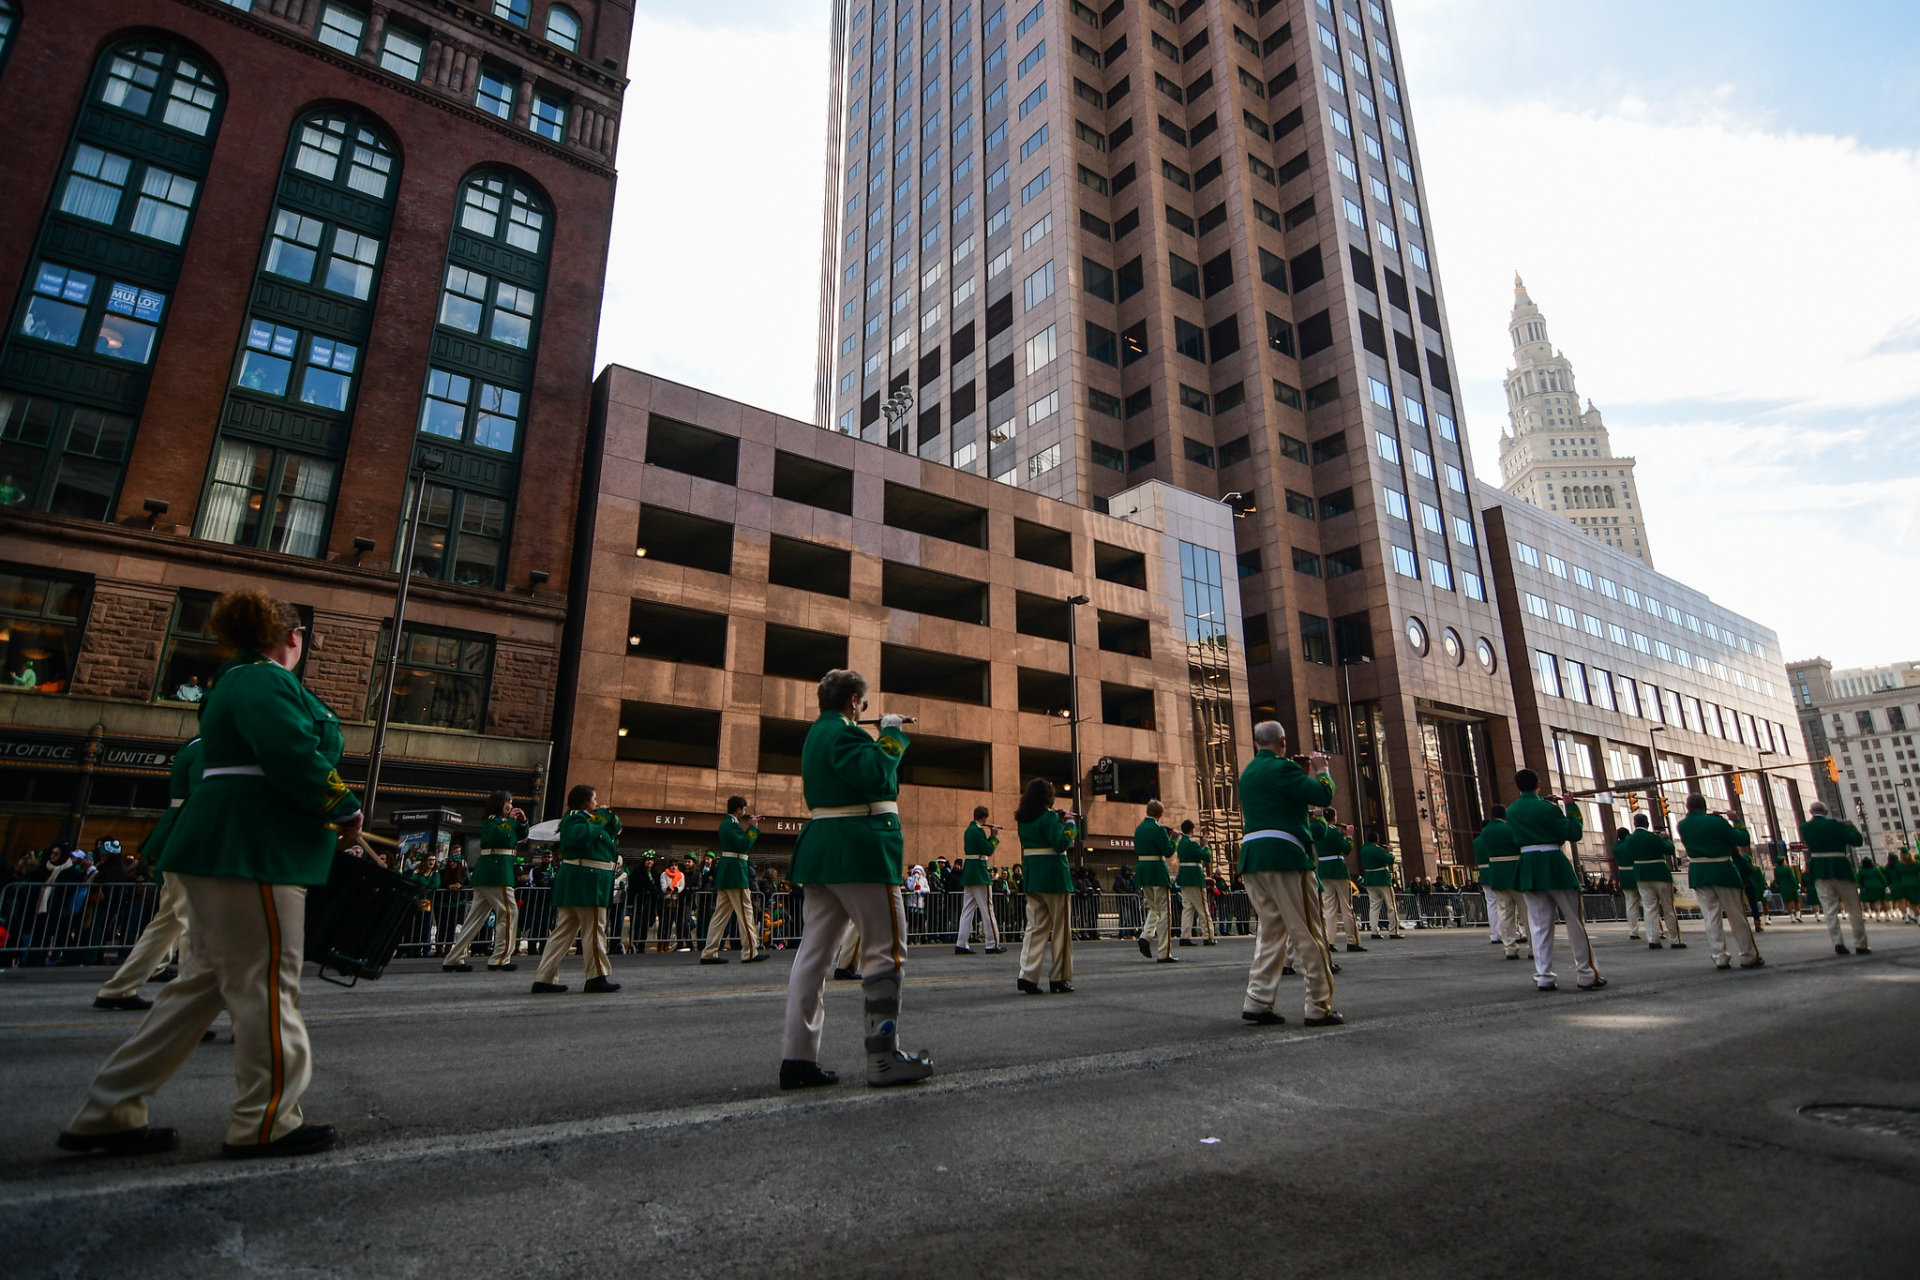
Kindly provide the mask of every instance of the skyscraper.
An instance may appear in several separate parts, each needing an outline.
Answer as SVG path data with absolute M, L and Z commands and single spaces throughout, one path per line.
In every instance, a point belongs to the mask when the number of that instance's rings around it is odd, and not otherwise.
M 1506 377 L 1510 424 L 1502 436 L 1500 457 L 1503 490 L 1565 518 L 1583 533 L 1629 553 L 1651 566 L 1653 561 L 1634 474 L 1635 458 L 1614 456 L 1600 410 L 1589 401 L 1582 411 L 1570 361 L 1550 343 L 1544 317 L 1516 274 L 1514 306 L 1509 324 L 1516 360 Z
M 1235 502 L 1252 712 L 1284 721 L 1298 745 L 1339 752 L 1341 779 L 1362 791 L 1365 822 L 1396 843 L 1414 874 L 1460 859 L 1514 747 L 1498 620 L 1485 583 L 1482 523 L 1469 494 L 1472 464 L 1453 398 L 1450 349 L 1389 4 L 1357 0 L 1120 0 L 1099 9 L 1075 0 L 836 0 L 818 399 L 821 425 L 1095 509 L 1140 479 L 1156 479 Z

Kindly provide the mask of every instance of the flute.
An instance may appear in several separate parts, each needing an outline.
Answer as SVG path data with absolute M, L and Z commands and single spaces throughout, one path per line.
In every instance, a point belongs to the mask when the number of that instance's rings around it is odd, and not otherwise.
M 882 718 L 875 718 L 858 720 L 856 723 L 865 726 L 879 726 L 882 722 Z M 903 724 L 912 724 L 916 723 L 916 718 L 911 716 L 902 716 L 900 718 Z

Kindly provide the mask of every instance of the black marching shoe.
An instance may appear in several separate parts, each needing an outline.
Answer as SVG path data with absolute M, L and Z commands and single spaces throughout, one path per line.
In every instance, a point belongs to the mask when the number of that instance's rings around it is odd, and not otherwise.
M 1008 949 L 1004 947 L 986 947 L 983 953 L 988 955 L 1001 954 L 1005 954 Z
M 1212 947 L 1216 945 L 1216 941 L 1212 939 L 1207 939 L 1201 944 L 1205 947 Z
M 958 955 L 971 955 L 976 954 L 973 949 L 967 946 L 955 946 L 954 953 Z
M 489 972 L 509 972 L 516 971 L 518 967 L 517 963 L 509 961 L 501 964 L 489 964 L 488 969 Z
M 1675 941 L 1668 944 L 1668 949 L 1686 949 L 1688 945 L 1680 941 Z
M 1369 950 L 1362 945 L 1355 943 L 1347 943 L 1345 949 L 1348 953 L 1363 952 Z
M 1337 974 L 1341 972 L 1341 965 L 1329 959 L 1329 969 L 1331 973 Z
M 1050 993 L 1072 993 L 1075 989 L 1070 982 L 1055 980 L 1049 982 L 1048 989 Z
M 1016 980 L 1016 988 L 1019 993 L 1027 995 L 1045 994 L 1045 991 L 1036 983 L 1022 978 Z
M 150 981 L 165 983 L 175 980 L 179 975 L 179 968 L 174 965 L 170 965 L 150 979 Z
M 464 962 L 459 964 L 443 964 L 441 967 L 443 972 L 457 972 L 464 973 L 473 971 L 473 965 Z
M 532 985 L 531 994 L 544 994 L 565 993 L 568 989 L 567 985 L 535 981 Z
M 318 1153 L 334 1146 L 337 1136 L 335 1129 L 327 1125 L 303 1125 L 279 1139 L 262 1144 L 241 1144 L 223 1143 L 221 1153 L 225 1158 L 248 1159 L 301 1156 Z
M 611 981 L 606 975 L 588 979 L 582 987 L 583 993 L 596 994 L 603 994 L 617 992 L 622 985 Z
M 93 1002 L 93 1009 L 105 1011 L 140 1011 L 152 1008 L 152 1002 L 137 995 L 130 995 L 122 997 L 96 997 Z
M 832 976 L 835 981 L 861 981 L 861 974 L 853 969 L 841 967 L 834 970 Z
M 1241 1017 L 1243 1021 L 1259 1025 L 1280 1025 L 1286 1022 L 1285 1017 L 1270 1009 L 1265 1010 L 1243 1010 Z
M 1340 1025 L 1344 1023 L 1344 1017 L 1336 1011 L 1329 1010 L 1325 1015 L 1304 1019 L 1304 1025 L 1310 1027 L 1319 1027 Z
M 703 956 L 699 959 L 698 963 L 702 965 L 724 965 L 730 962 L 727 957 L 719 956 L 709 957 Z
M 1170 963 L 1174 963 L 1178 962 L 1178 958 L 1173 956 L 1169 956 L 1158 960 L 1155 962 L 1161 964 Z
M 837 1073 L 823 1068 L 815 1061 L 797 1060 L 783 1060 L 780 1067 L 779 1086 L 782 1090 L 790 1090 L 830 1086 L 837 1084 L 839 1079 Z
M 174 1128 L 142 1127 L 98 1134 L 80 1134 L 65 1130 L 59 1134 L 56 1143 L 60 1150 L 76 1153 L 95 1153 L 109 1155 L 143 1155 L 160 1153 L 177 1149 L 179 1136 Z
M 754 955 L 743 960 L 743 963 L 755 963 L 765 961 L 770 959 L 770 953 L 764 949 Z
M 1656 950 L 1661 949 L 1661 943 L 1657 941 L 1648 943 L 1649 949 Z
M 1193 947 L 1195 944 L 1193 940 L 1187 938 L 1183 938 L 1177 943 L 1181 947 Z
M 1608 979 L 1597 975 L 1595 979 L 1591 984 L 1577 984 L 1577 990 L 1584 991 L 1593 991 L 1601 989 L 1608 985 Z
M 1292 965 L 1284 965 L 1282 971 L 1282 976 L 1294 976 L 1297 972 L 1296 968 Z
M 1152 958 L 1152 950 L 1148 939 L 1142 936 L 1138 940 L 1138 948 L 1142 957 Z
M 1855 954 L 1862 955 L 1871 954 L 1871 948 L 1863 944 L 1855 947 Z

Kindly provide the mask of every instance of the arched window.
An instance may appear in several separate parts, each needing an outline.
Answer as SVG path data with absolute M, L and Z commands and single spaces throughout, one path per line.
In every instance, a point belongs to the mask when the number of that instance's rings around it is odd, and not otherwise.
M 399 180 L 396 150 L 382 126 L 356 109 L 340 107 L 316 111 L 297 120 L 290 132 L 281 178 L 259 251 L 249 313 L 242 327 L 195 534 L 204 539 L 310 557 L 324 554 L 340 465 L 345 453 Z
M 549 41 L 557 46 L 570 52 L 578 52 L 581 30 L 580 18 L 566 6 L 556 4 L 549 8 L 546 23 L 546 34 Z
M 219 125 L 224 92 L 207 59 L 182 42 L 151 35 L 110 47 L 97 62 L 42 223 L 28 275 L 0 353 L 0 503 L 88 519 L 111 520 L 180 266 Z M 4 56 L 19 9 L 15 0 L 0 0 L 0 57 Z
M 495 16 L 520 27 L 527 27 L 529 23 L 530 0 L 492 0 L 492 9 Z
M 551 232 L 549 205 L 526 181 L 505 171 L 485 171 L 469 177 L 461 186 L 446 260 L 431 359 L 418 418 L 416 450 L 440 452 L 443 466 L 427 489 L 411 572 L 464 585 L 494 587 L 501 584 L 531 393 Z

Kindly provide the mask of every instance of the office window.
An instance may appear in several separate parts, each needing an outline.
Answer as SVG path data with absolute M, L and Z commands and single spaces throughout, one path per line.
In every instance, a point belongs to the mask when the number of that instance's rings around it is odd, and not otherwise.
M 464 586 L 495 587 L 503 565 L 509 513 L 506 498 L 429 482 L 427 488 L 412 565 L 413 575 L 454 582 Z M 411 490 L 401 518 L 400 529 L 404 529 L 413 509 Z M 397 539 L 393 565 L 397 570 L 404 541 Z
M 539 135 L 555 142 L 564 140 L 569 107 L 565 99 L 547 90 L 539 90 L 533 96 L 529 120 L 529 129 Z
M 546 36 L 549 41 L 559 47 L 570 52 L 577 52 L 581 33 L 580 19 L 572 10 L 563 5 L 550 6 L 546 22 Z
M 515 82 L 510 78 L 511 73 L 501 68 L 483 65 L 479 75 L 475 98 L 475 104 L 480 110 L 504 119 L 511 119 L 514 111 L 515 93 Z
M 1026 310 L 1030 310 L 1053 295 L 1055 286 L 1053 261 L 1049 260 L 1044 266 L 1027 277 L 1023 285 Z
M 0 567 L 0 663 L 7 689 L 50 694 L 67 693 L 90 603 L 91 580 Z
M 1417 558 L 1412 550 L 1397 546 L 1393 548 L 1393 561 L 1396 573 L 1409 578 L 1418 580 L 1419 575 Z
M 258 444 L 223 438 L 218 444 L 206 498 L 194 534 L 201 539 L 314 558 L 322 555 L 337 467 L 332 461 Z
M 1536 651 L 1536 667 L 1541 685 L 1541 691 L 1549 696 L 1558 697 L 1564 696 L 1557 662 L 1554 655 L 1543 651 Z
M 492 0 L 492 9 L 495 16 L 520 27 L 526 27 L 529 23 L 530 0 Z
M 306 118 L 300 125 L 291 166 L 327 184 L 343 184 L 377 200 L 387 199 L 393 166 L 393 151 L 386 139 L 364 124 L 357 124 L 344 114 L 325 113 Z
M 473 444 L 503 452 L 512 452 L 516 448 L 522 416 L 523 393 L 456 372 L 430 368 L 418 426 L 420 433 Z
M 410 625 L 403 630 L 389 715 L 390 722 L 473 732 L 484 732 L 494 644 L 492 638 Z M 391 638 L 390 627 L 383 627 L 375 655 L 374 678 L 366 709 L 367 720 L 378 716 L 381 680 Z
M 426 44 L 425 39 L 404 28 L 389 22 L 383 31 L 380 60 L 381 68 L 410 80 L 419 80 L 421 72 Z
M 365 14 L 337 3 L 328 3 L 323 7 L 316 35 L 320 42 L 351 56 L 359 55 L 366 24 Z
M 215 675 L 226 660 L 221 644 L 211 631 L 210 614 L 219 594 L 207 591 L 181 590 L 177 596 L 163 647 L 159 673 L 152 695 L 154 701 L 194 705 L 201 702 Z

